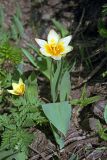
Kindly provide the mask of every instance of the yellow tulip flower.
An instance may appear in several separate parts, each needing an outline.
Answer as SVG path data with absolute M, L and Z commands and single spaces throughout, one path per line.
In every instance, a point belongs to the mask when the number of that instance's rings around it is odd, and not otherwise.
M 12 83 L 13 90 L 8 90 L 8 92 L 14 95 L 17 95 L 22 96 L 24 94 L 25 90 L 25 85 L 20 77 L 19 82 L 20 83 Z
M 72 35 L 70 35 L 64 38 L 60 38 L 60 37 L 54 30 L 50 30 L 49 35 L 48 33 L 47 41 L 41 39 L 35 38 L 35 40 L 37 43 L 41 48 L 40 47 L 40 52 L 44 55 L 48 57 L 50 57 L 56 60 L 61 60 L 62 56 L 64 56 L 69 52 L 73 50 L 73 47 L 67 44 L 71 43 L 70 42 L 72 38 Z

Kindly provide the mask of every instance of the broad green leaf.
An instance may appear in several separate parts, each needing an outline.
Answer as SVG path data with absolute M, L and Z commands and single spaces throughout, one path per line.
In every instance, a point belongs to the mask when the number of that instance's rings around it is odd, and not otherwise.
M 69 72 L 67 71 L 66 71 L 63 76 L 61 81 L 60 88 L 60 101 L 62 101 L 69 100 L 67 99 L 70 94 L 71 87 L 70 76 Z
M 54 19 L 52 19 L 53 24 L 55 25 L 57 29 L 61 32 L 62 36 L 63 37 L 64 37 L 69 34 L 69 32 L 63 25 L 63 24 L 58 21 Z
M 57 66 L 56 72 L 55 72 L 51 82 L 51 95 L 54 103 L 57 99 L 58 89 L 58 83 L 61 70 L 61 62 L 59 62 Z
M 107 106 L 106 104 L 104 111 L 104 118 L 107 124 Z
M 49 120 L 51 124 L 52 123 L 61 133 L 63 133 L 65 136 L 69 127 L 71 115 L 71 105 L 66 101 L 64 102 L 56 103 L 52 103 L 44 104 L 43 103 L 42 108 L 45 114 Z

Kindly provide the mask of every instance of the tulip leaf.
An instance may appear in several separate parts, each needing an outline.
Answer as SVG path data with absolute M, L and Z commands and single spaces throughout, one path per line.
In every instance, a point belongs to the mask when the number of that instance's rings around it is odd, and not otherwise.
M 29 53 L 30 52 L 25 49 L 23 47 L 22 50 L 23 53 L 29 60 L 36 68 L 37 66 L 37 65 L 35 61 L 34 62 L 34 57 Z
M 27 57 L 34 67 L 35 67 L 44 75 L 49 79 L 50 79 L 50 64 L 51 64 L 49 59 L 44 58 L 40 57 L 41 58 L 37 59 L 37 62 L 35 61 L 33 56 L 29 53 L 29 51 L 23 48 L 22 49 L 23 54 Z
M 59 131 L 65 135 L 66 135 L 67 131 L 68 130 L 71 116 L 71 106 L 66 100 L 65 102 L 53 103 L 44 104 L 43 103 L 42 108 L 45 114 L 50 122 L 51 123 L 55 126 L 53 127 L 56 127 Z
M 63 101 L 68 100 L 68 96 L 70 95 L 71 85 L 69 72 L 67 71 L 66 71 L 63 76 L 61 81 L 60 88 L 60 101 Z
M 67 36 L 69 33 L 69 32 L 63 25 L 63 24 L 58 21 L 54 19 L 52 19 L 53 24 L 55 25 L 57 29 L 61 32 L 62 36 L 63 37 Z
M 57 68 L 52 79 L 51 86 L 51 93 L 53 101 L 54 103 L 56 101 L 57 97 L 58 89 L 57 91 L 58 87 L 58 81 L 61 70 L 61 63 L 60 61 L 57 65 Z
M 14 24 L 16 25 L 18 32 L 19 30 L 20 37 L 22 37 L 23 39 L 24 33 L 24 28 L 22 23 L 20 19 L 15 15 L 13 17 Z
M 56 141 L 59 146 L 59 147 L 61 150 L 64 146 L 64 139 L 61 134 L 59 134 L 57 129 L 52 125 L 51 126 L 53 133 L 54 136 Z
M 104 114 L 104 118 L 107 124 L 107 104 L 105 107 Z

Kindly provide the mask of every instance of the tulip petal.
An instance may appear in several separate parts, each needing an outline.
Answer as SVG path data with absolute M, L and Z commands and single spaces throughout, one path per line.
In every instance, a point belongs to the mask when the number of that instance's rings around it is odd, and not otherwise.
M 61 55 L 57 56 L 50 56 L 55 60 L 61 60 L 62 55 L 61 57 Z
M 60 53 L 63 55 L 73 50 L 73 47 L 71 46 L 66 46 L 66 47 L 64 51 L 65 52 Z
M 64 38 L 62 38 L 58 41 L 60 42 L 63 42 L 63 45 L 66 46 L 69 44 L 72 38 L 72 35 L 68 36 Z
M 50 30 L 50 31 L 48 35 L 48 42 L 49 44 L 53 43 L 57 44 L 60 38 L 60 37 L 54 30 Z
M 23 84 L 23 81 L 20 77 L 19 82 L 19 84 Z
M 44 48 L 40 48 L 40 52 L 44 55 L 48 57 L 52 56 L 50 54 L 46 52 Z
M 46 46 L 47 42 L 46 41 L 41 39 L 35 38 L 35 40 L 40 47 L 43 48 L 45 44 Z
M 13 90 L 7 90 L 8 92 L 14 95 L 20 95 L 17 93 Z
M 12 83 L 13 90 L 17 90 L 15 89 L 20 85 L 16 83 Z

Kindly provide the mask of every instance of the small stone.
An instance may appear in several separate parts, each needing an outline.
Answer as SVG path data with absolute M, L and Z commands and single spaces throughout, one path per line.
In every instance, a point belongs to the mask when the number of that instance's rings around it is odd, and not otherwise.
M 98 120 L 94 118 L 89 118 L 89 125 L 92 131 L 98 131 L 98 125 L 97 127 L 98 121 Z
M 52 9 L 51 8 L 47 6 L 48 7 L 45 6 L 42 12 L 42 20 L 50 20 L 53 15 L 54 14 Z
M 54 6 L 60 3 L 62 1 L 60 0 L 48 0 L 48 5 L 53 6 Z

